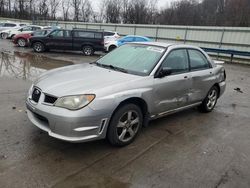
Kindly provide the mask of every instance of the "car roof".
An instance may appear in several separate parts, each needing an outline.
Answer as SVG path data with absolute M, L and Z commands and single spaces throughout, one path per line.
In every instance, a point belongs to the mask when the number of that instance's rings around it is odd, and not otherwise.
M 171 46 L 171 47 L 186 48 L 190 48 L 201 49 L 198 47 L 194 46 L 185 44 L 173 43 L 156 42 L 134 42 L 132 43 L 136 44 L 151 45 L 160 47 L 167 48 Z

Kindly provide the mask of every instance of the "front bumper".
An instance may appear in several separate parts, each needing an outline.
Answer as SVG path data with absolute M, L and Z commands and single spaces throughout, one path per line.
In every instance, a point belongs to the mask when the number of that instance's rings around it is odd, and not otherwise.
M 100 139 L 105 138 L 106 134 L 107 127 L 110 114 L 104 111 L 95 111 L 87 107 L 77 111 L 72 111 L 65 109 L 47 105 L 41 103 L 35 104 L 28 98 L 26 101 L 27 110 L 27 114 L 30 121 L 36 126 L 46 132 L 51 136 L 58 139 L 70 142 L 82 142 Z

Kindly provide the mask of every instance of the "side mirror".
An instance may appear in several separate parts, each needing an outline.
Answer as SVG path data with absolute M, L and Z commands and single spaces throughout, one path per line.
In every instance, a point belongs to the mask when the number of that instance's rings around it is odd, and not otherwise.
M 49 38 L 53 38 L 53 35 L 48 35 Z
M 156 78 L 163 78 L 164 77 L 172 74 L 172 68 L 168 67 L 165 67 L 161 68 L 161 69 L 156 76 Z

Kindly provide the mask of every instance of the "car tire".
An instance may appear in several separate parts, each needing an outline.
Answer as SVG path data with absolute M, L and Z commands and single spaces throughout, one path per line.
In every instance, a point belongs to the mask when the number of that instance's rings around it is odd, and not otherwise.
M 107 138 L 111 145 L 118 146 L 125 146 L 131 143 L 135 139 L 139 132 L 142 126 L 143 122 L 143 117 L 141 109 L 136 105 L 134 104 L 126 104 L 121 107 L 116 111 L 111 119 L 108 129 L 107 134 Z
M 209 91 L 206 97 L 203 101 L 201 105 L 199 106 L 199 110 L 202 112 L 207 113 L 212 112 L 215 107 L 216 106 L 219 95 L 219 91 L 218 87 L 214 86 L 209 90 Z
M 8 34 L 6 33 L 2 33 L 1 36 L 2 39 L 7 39 L 8 38 Z
M 25 47 L 27 45 L 27 41 L 23 38 L 19 38 L 18 40 L 17 38 L 17 45 L 20 47 Z
M 112 44 L 109 48 L 109 52 L 110 52 L 117 48 L 117 46 L 113 45 Z
M 85 56 L 92 56 L 94 54 L 94 50 L 92 46 L 88 45 L 84 46 L 83 46 L 82 50 Z
M 35 42 L 33 45 L 33 48 L 34 52 L 40 53 L 45 51 L 45 47 L 43 43 L 39 42 Z

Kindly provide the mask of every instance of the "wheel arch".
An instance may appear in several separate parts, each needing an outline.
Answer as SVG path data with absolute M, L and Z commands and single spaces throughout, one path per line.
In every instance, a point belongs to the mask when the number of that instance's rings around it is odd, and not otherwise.
M 112 44 L 108 47 L 108 51 L 110 51 L 110 48 L 114 47 L 114 49 L 118 47 L 114 44 Z
M 114 115 L 118 110 L 119 109 L 123 106 L 127 104 L 134 104 L 138 106 L 141 110 L 143 115 L 143 125 L 147 125 L 149 117 L 148 119 L 148 105 L 145 100 L 139 97 L 131 97 L 129 98 L 128 98 L 120 102 L 118 106 L 116 107 L 111 116 L 111 120 L 112 119 Z
M 217 87 L 218 91 L 218 96 L 221 96 L 220 95 L 220 91 L 221 93 L 220 88 L 220 87 L 218 83 L 217 83 L 213 85 L 214 88 L 214 86 Z M 218 98 L 219 98 L 220 97 L 218 97 Z
M 34 44 L 38 42 L 42 43 L 45 47 L 46 47 L 45 43 L 43 41 L 39 40 L 36 40 L 31 42 L 31 46 L 32 48 Z

